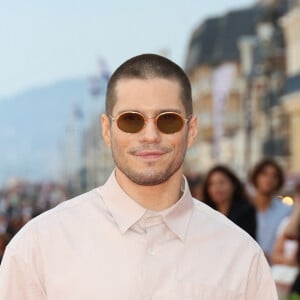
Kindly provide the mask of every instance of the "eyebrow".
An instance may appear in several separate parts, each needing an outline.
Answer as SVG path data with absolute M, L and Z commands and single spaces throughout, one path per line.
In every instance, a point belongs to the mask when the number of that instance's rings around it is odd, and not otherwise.
M 167 108 L 169 109 L 165 109 L 155 110 L 153 113 L 155 116 L 162 113 L 167 112 L 175 112 L 179 114 L 183 114 L 185 113 L 180 110 L 181 109 L 175 108 Z M 136 109 L 125 109 L 120 111 L 116 114 L 118 115 L 125 112 L 138 112 L 146 116 L 146 115 L 145 111 L 140 110 Z

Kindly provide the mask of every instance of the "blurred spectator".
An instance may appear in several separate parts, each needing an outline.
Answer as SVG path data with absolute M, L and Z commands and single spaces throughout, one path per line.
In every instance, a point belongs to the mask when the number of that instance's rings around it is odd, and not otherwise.
M 294 208 L 292 213 L 286 225 L 285 230 L 285 236 L 290 239 L 298 240 L 300 236 L 300 182 L 295 186 L 294 193 Z
M 9 239 L 7 232 L 7 220 L 5 214 L 4 216 L 4 212 L 0 212 L 0 263 L 4 252 L 5 247 Z
M 290 265 L 294 266 L 298 265 L 297 260 L 297 251 L 298 247 L 297 238 L 300 233 L 296 232 L 291 233 L 285 231 L 288 229 L 289 231 L 292 225 L 293 228 L 293 224 L 296 223 L 297 229 L 300 224 L 300 182 L 295 186 L 293 198 L 294 202 L 293 211 L 290 216 L 283 219 L 280 224 L 278 229 L 277 236 L 273 251 L 272 258 L 272 264 L 279 264 Z
M 295 294 L 299 296 L 299 300 L 300 298 L 300 276 L 299 267 L 298 269 L 298 273 L 292 285 L 290 290 L 290 294 Z M 300 236 L 298 236 L 298 241 L 297 239 L 298 245 L 297 258 L 298 268 L 300 265 L 300 245 L 299 247 L 300 240 Z M 299 227 L 298 232 L 300 229 Z
M 257 240 L 264 252 L 269 262 L 270 262 L 278 227 L 281 221 L 291 213 L 292 208 L 282 203 L 281 198 L 276 197 L 276 193 L 281 189 L 284 183 L 284 175 L 283 171 L 277 162 L 270 158 L 266 158 L 257 163 L 257 164 L 253 169 L 249 177 L 250 181 L 255 188 L 256 192 L 253 198 L 253 203 L 257 212 L 257 230 L 256 234 Z
M 190 189 L 191 193 L 193 197 L 199 200 L 202 200 L 203 197 L 202 192 L 202 187 L 203 179 L 201 175 L 199 174 L 190 174 L 186 176 Z
M 256 225 L 256 217 L 255 210 L 251 203 L 250 203 L 243 184 L 235 174 L 230 169 L 225 166 L 217 165 L 208 172 L 203 184 L 203 201 L 213 208 L 224 214 L 231 220 L 247 232 L 255 239 Z
M 9 241 L 9 237 L 7 233 L 0 233 L 0 262 L 1 264 L 2 257 L 4 253 L 5 248 L 7 244 Z
M 285 296 L 290 289 L 292 284 L 295 280 L 298 270 L 299 264 L 297 255 L 298 253 L 298 232 L 293 233 L 293 235 L 285 233 L 290 224 L 290 222 L 294 223 L 295 222 L 300 226 L 300 183 L 295 186 L 293 200 L 294 198 L 294 208 L 291 216 L 284 218 L 279 226 L 277 237 L 275 242 L 273 251 L 272 256 L 272 270 L 274 279 L 278 290 L 280 294 Z
M 13 184 L 0 190 L 0 263 L 6 245 L 13 236 L 33 217 L 53 207 L 70 197 L 72 195 L 67 195 L 66 188 L 62 185 L 55 183 L 40 183 L 14 182 Z

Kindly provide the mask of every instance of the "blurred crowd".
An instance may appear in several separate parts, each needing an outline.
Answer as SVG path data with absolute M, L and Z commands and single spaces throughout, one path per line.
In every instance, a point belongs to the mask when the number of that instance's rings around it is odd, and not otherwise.
M 68 198 L 68 191 L 63 185 L 55 183 L 38 183 L 16 182 L 5 188 L 0 189 L 0 263 L 6 245 L 22 226 L 32 218 L 49 209 L 55 206 Z
M 300 243 L 300 182 L 294 182 L 292 189 L 286 190 L 285 179 L 285 175 L 282 168 L 274 159 L 266 158 L 257 163 L 249 173 L 247 180 L 242 181 L 227 165 L 216 165 L 202 176 L 200 174 L 187 176 L 191 191 L 193 196 L 223 214 L 253 237 L 262 248 L 269 263 L 277 288 L 280 299 L 285 299 L 291 295 L 300 295 L 300 276 L 299 272 L 300 258 L 299 241 Z M 285 203 L 285 199 L 291 200 Z

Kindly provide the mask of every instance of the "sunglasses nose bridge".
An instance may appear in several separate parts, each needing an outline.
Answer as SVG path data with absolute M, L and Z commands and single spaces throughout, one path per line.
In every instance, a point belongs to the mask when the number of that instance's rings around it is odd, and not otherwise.
M 151 140 L 155 140 L 158 138 L 160 131 L 157 126 L 156 119 L 158 118 L 154 117 L 148 117 L 144 116 L 144 125 L 141 131 L 144 139 Z
M 150 122 L 148 121 L 153 119 L 154 125 L 157 125 L 157 119 L 158 117 L 157 116 L 151 117 L 149 117 L 143 116 L 144 120 L 144 127 L 148 125 L 147 124 Z

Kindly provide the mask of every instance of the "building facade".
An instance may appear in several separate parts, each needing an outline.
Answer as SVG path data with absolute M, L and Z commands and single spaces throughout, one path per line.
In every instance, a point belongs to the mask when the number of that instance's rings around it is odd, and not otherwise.
M 287 81 L 285 94 L 283 98 L 283 103 L 288 115 L 290 130 L 289 134 L 290 160 L 288 169 L 292 177 L 293 176 L 300 174 L 300 136 L 299 132 L 300 124 L 300 51 L 300 41 L 299 37 L 300 27 L 300 1 L 294 1 L 291 6 L 289 11 L 282 19 L 281 23 L 284 33 L 286 44 L 286 59 Z
M 287 144 L 288 132 L 287 114 L 281 102 L 281 98 L 284 92 L 285 82 L 285 49 L 282 28 L 278 26 L 280 18 L 287 12 L 287 1 L 272 1 L 268 3 L 258 3 L 246 9 L 232 11 L 223 16 L 208 19 L 197 28 L 192 35 L 186 61 L 186 70 L 191 79 L 193 91 L 194 110 L 199 120 L 199 135 L 194 147 L 189 150 L 186 162 L 186 172 L 199 172 L 204 173 L 216 163 L 227 164 L 241 176 L 245 178 L 250 168 L 262 157 L 271 156 L 279 160 L 285 167 L 288 163 L 289 148 Z

